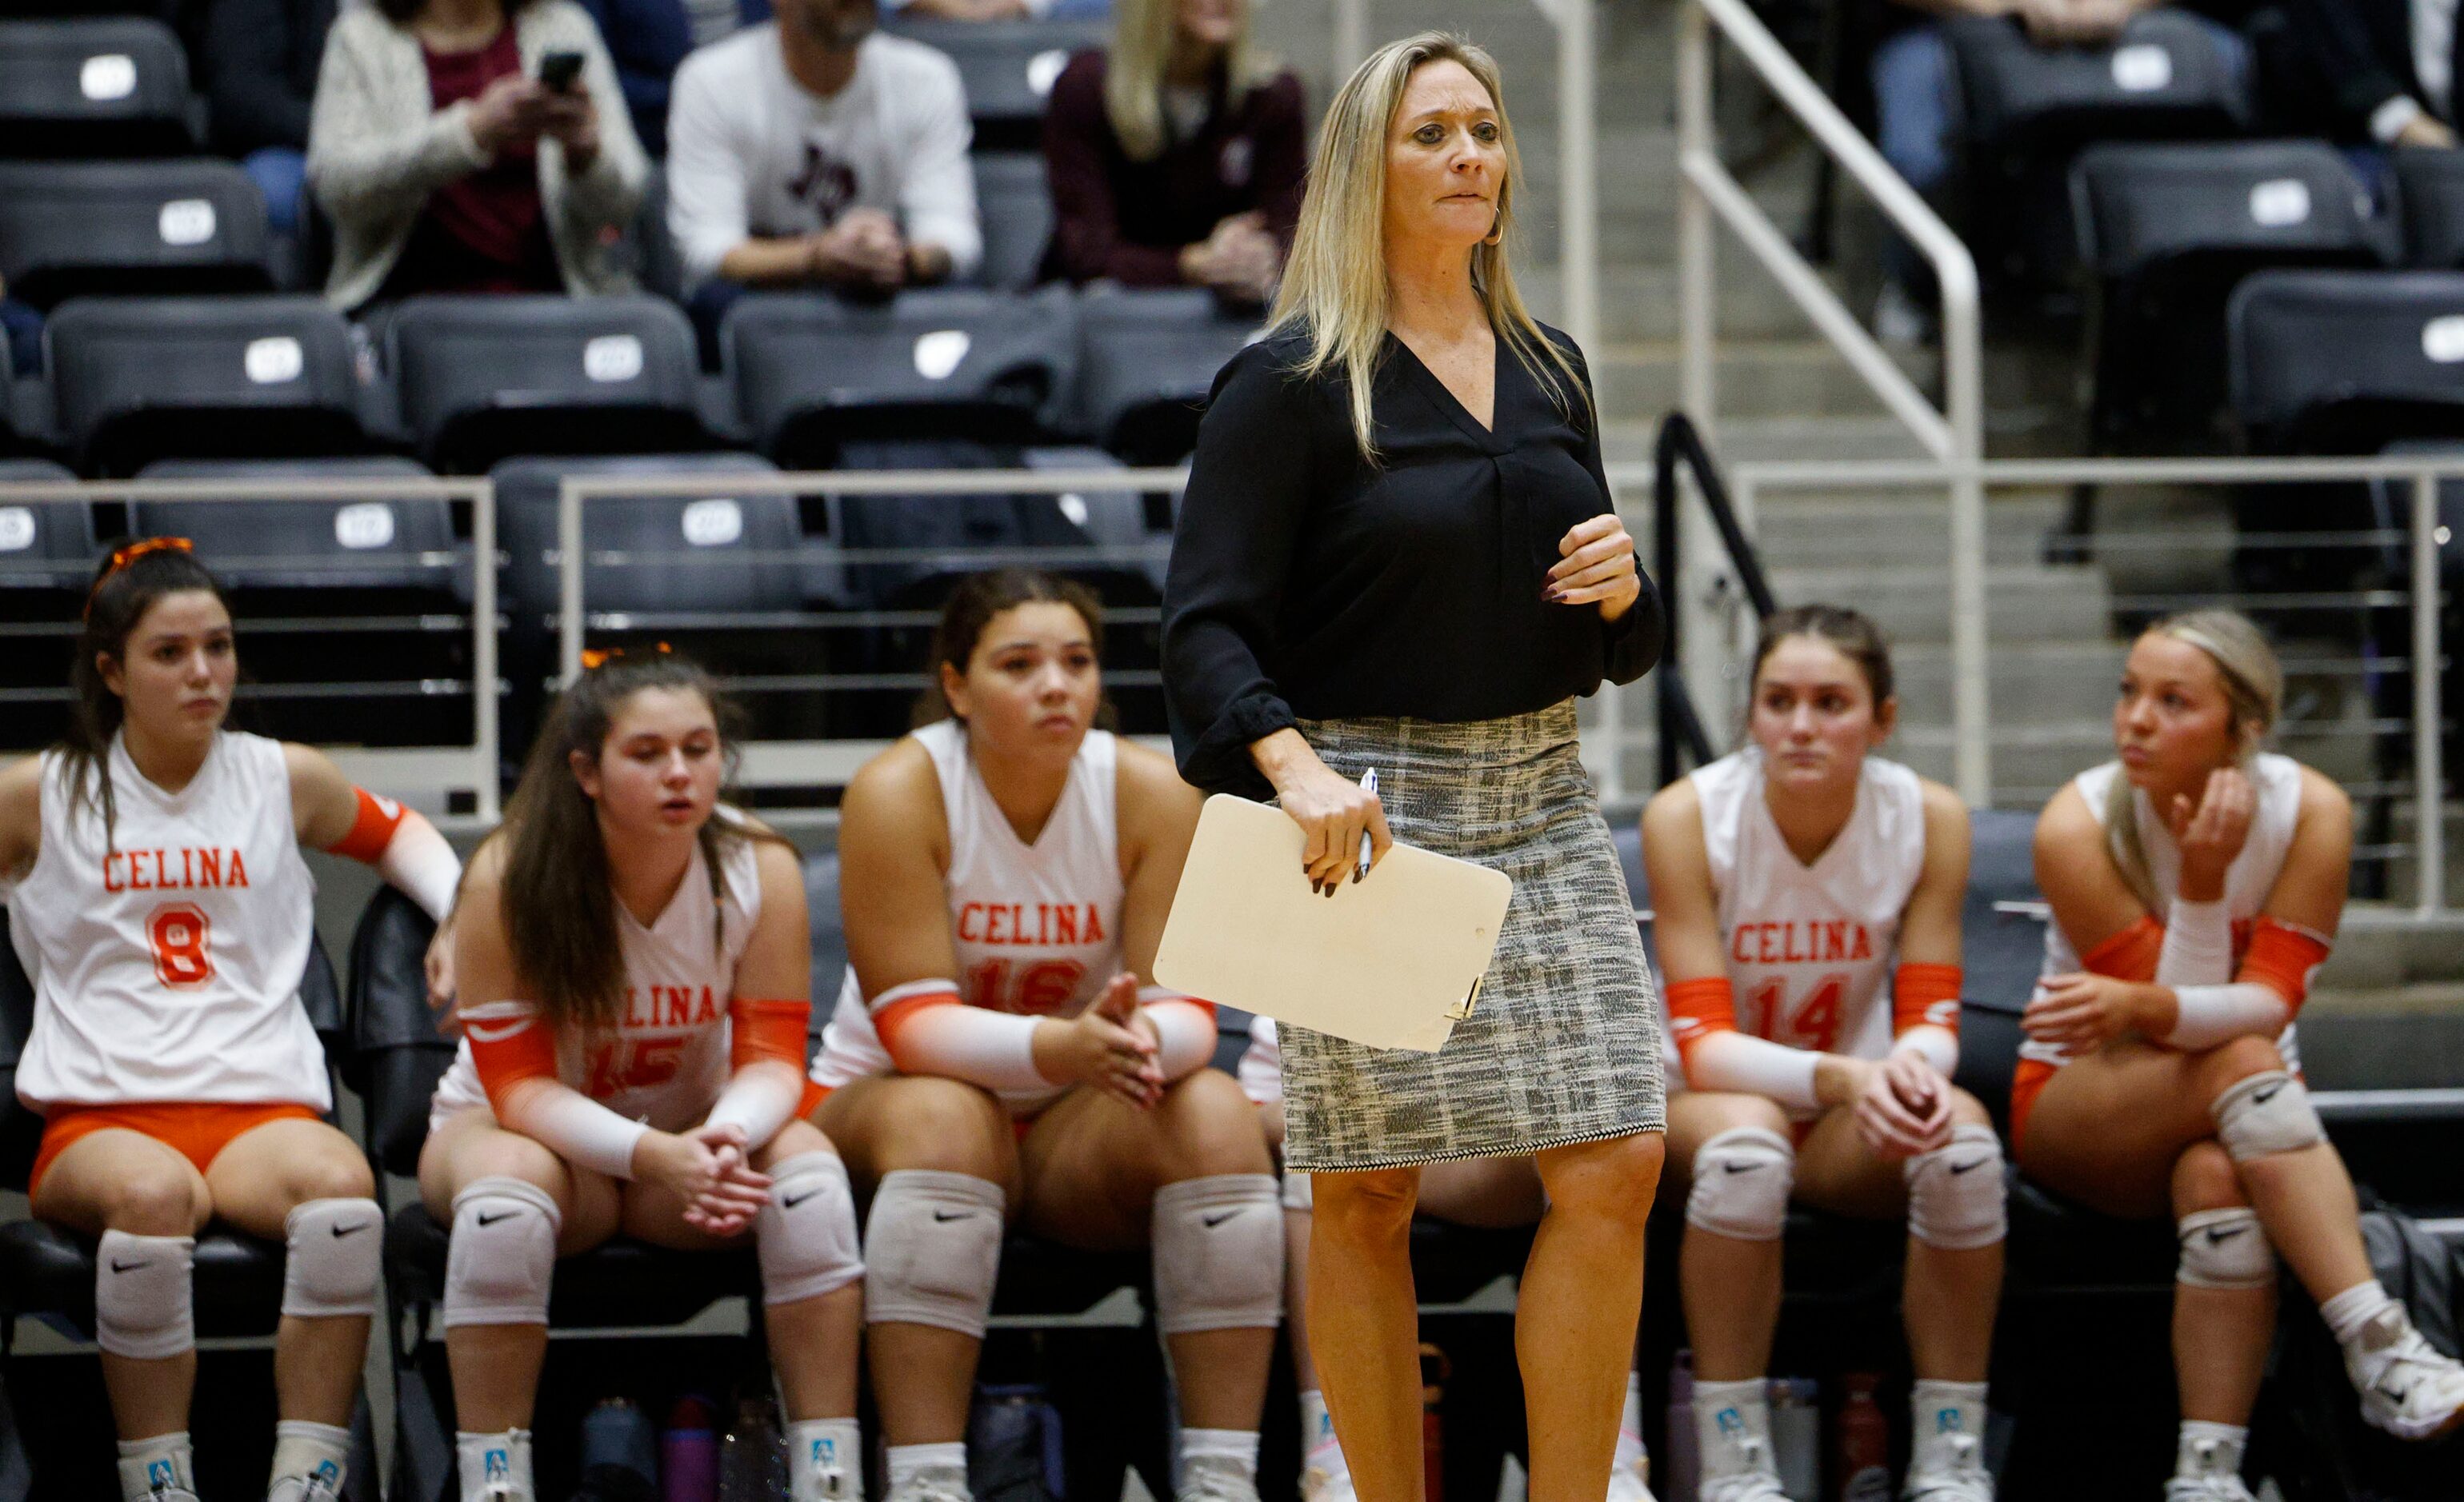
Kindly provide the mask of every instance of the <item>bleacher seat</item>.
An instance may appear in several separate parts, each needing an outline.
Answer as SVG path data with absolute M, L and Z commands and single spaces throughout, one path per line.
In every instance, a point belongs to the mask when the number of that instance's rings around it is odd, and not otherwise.
M 359 419 L 361 392 L 348 330 L 341 318 L 317 297 L 269 295 L 221 298 L 81 299 L 58 307 L 45 326 L 57 424 L 73 461 L 90 474 L 129 475 L 159 458 L 334 455 L 364 451 L 370 444 Z
M 1950 16 L 1941 23 L 1952 57 L 1954 84 L 1964 113 L 1963 148 L 1967 156 L 1965 229 L 1988 284 L 2034 293 L 2059 285 L 2076 249 L 2066 188 L 2067 165 L 2079 147 L 2091 141 L 2213 138 L 2239 134 L 2249 118 L 2249 105 L 2210 35 L 2192 14 L 2159 9 L 2135 15 L 2111 42 L 2092 47 L 2038 48 L 2013 17 Z
M 90 505 L 80 500 L 22 501 L 0 501 L 0 599 L 20 599 L 19 591 L 70 590 L 82 597 L 96 565 L 98 542 Z M 0 484 L 71 482 L 76 476 L 56 465 L 38 459 L 0 460 Z
M 807 294 L 754 294 L 736 301 L 721 323 L 720 341 L 740 414 L 759 449 L 789 468 L 831 467 L 846 440 L 959 439 L 990 444 L 1028 442 L 1046 424 L 1055 398 L 1067 390 L 1076 356 L 1074 304 L 1063 288 L 1024 296 L 979 289 L 946 288 L 904 293 L 883 305 L 859 305 Z
M 101 158 L 180 155 L 196 149 L 198 109 L 191 96 L 185 54 L 177 34 L 164 22 L 140 15 L 44 20 L 0 20 L 0 146 L 12 158 L 74 157 Z
M 511 455 L 629 453 L 696 449 L 709 444 L 696 399 L 697 367 L 691 325 L 674 304 L 645 294 L 582 298 L 560 295 L 479 294 L 414 297 L 399 305 L 385 332 L 386 364 L 397 385 L 402 413 L 423 458 L 441 472 L 476 473 Z
M 2262 272 L 2244 281 L 2229 302 L 2232 401 L 2255 448 L 2276 452 L 2337 453 L 2374 452 L 2395 439 L 2464 436 L 2464 272 Z
M 1173 465 L 1186 458 L 1194 447 L 1199 417 L 1220 368 L 1255 337 L 1259 326 L 1255 313 L 1228 313 L 1211 292 L 1196 289 L 1128 290 L 1105 288 L 1088 292 L 1079 304 L 1080 355 L 1077 406 L 1079 429 L 1132 465 Z
M 131 504 L 131 534 L 188 536 L 224 587 L 234 590 L 399 591 L 469 599 L 469 561 L 456 542 L 450 503 L 440 499 L 387 499 L 368 501 L 321 500 L 141 501 Z M 165 460 L 147 467 L 140 478 L 211 481 L 395 480 L 428 478 L 426 468 L 397 455 L 288 460 Z
M 93 294 L 226 294 L 270 290 L 269 238 L 263 196 L 252 179 L 233 163 L 198 158 L 154 162 L 68 163 L 0 162 L 0 274 L 11 295 L 45 310 L 71 296 Z
M 1031 149 L 1039 143 L 1042 119 L 1051 88 L 1072 53 L 1106 45 L 1111 30 L 1104 22 L 1067 20 L 951 21 L 901 15 L 890 21 L 885 30 L 926 43 L 952 58 L 960 74 L 978 149 Z
M 1045 159 L 1038 151 L 977 152 L 972 159 L 985 257 L 975 280 L 995 289 L 1023 293 L 1034 285 L 1055 223 Z
M 2448 270 L 2464 269 L 2464 152 L 2404 150 L 2390 153 L 2396 183 L 2396 207 L 2401 220 L 2404 265 L 2422 269 Z
M 2089 358 L 2095 383 L 2091 421 L 2100 445 L 2124 448 L 2209 436 L 2225 401 L 2225 301 L 2241 278 L 2265 268 L 2376 266 L 2387 249 L 2369 212 L 2367 191 L 2338 151 L 2321 141 L 2104 143 L 2084 150 L 2072 169 L 2071 189 L 2082 260 L 2089 272 L 2092 311 Z

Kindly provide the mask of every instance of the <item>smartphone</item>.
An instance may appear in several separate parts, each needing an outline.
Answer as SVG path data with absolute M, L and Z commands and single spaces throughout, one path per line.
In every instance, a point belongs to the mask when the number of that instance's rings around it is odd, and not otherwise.
M 577 51 L 556 51 L 544 54 L 540 59 L 538 77 L 542 86 L 551 91 L 560 93 L 567 91 L 578 77 L 584 61 L 583 54 Z

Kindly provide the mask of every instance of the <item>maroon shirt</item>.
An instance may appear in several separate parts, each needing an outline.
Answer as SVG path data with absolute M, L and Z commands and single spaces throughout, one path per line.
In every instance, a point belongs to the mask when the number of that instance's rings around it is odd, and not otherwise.
M 1301 84 L 1288 70 L 1229 100 L 1219 74 L 1207 120 L 1188 139 L 1171 139 L 1155 161 L 1133 162 L 1121 150 L 1104 102 L 1105 53 L 1093 50 L 1074 56 L 1053 85 L 1044 124 L 1044 141 L 1056 224 L 1041 272 L 1045 278 L 1081 282 L 1107 277 L 1131 286 L 1179 285 L 1179 250 L 1207 238 L 1223 218 L 1263 209 L 1268 229 L 1287 251 L 1302 202 L 1308 127 Z
M 493 163 L 434 190 L 380 296 L 391 299 L 425 293 L 488 293 L 558 292 L 563 289 L 539 190 L 536 145 L 525 141 L 499 149 Z M 440 111 L 460 100 L 477 98 L 497 78 L 522 72 L 514 28 L 508 23 L 485 48 L 462 53 L 438 53 L 422 44 L 433 106 Z

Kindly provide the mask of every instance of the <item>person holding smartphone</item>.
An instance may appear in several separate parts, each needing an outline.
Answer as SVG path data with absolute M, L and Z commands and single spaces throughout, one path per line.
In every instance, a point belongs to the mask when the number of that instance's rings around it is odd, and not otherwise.
M 336 254 L 325 295 L 345 312 L 425 293 L 535 292 L 612 293 L 631 286 L 610 249 L 638 207 L 649 166 L 629 122 L 611 63 L 588 13 L 570 0 L 384 0 L 349 9 L 334 23 L 320 74 L 310 132 L 308 173 L 311 187 L 336 226 Z

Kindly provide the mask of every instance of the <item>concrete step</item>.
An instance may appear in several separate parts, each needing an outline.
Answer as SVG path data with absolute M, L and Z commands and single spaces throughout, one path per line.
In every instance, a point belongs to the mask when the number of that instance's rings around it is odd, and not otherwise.
M 1894 493 L 1853 499 L 1799 498 L 1794 494 L 1757 497 L 1753 533 L 1767 562 L 1779 566 L 1897 568 L 1940 566 L 1947 573 L 1948 565 L 1948 511 L 1946 497 Z M 2021 568 L 2042 560 L 2044 534 L 2061 519 L 2061 503 L 2051 498 L 2026 497 L 1989 505 L 1988 563 Z
M 2115 696 L 2114 682 L 2126 647 L 2119 642 L 1997 643 L 1991 657 L 1991 702 L 1995 728 L 2095 724 L 2110 733 L 2107 720 Z M 1896 643 L 1892 654 L 1903 723 L 1947 725 L 1953 712 L 1953 665 L 1946 643 Z
M 1810 338 L 1724 341 L 1714 379 L 1722 420 L 1806 416 L 1888 416 L 1878 399 L 1825 340 Z M 1602 407 L 1611 420 L 1654 417 L 1676 406 L 1679 387 L 1678 348 L 1673 341 L 1606 344 L 1589 355 Z M 1902 367 L 1923 387 L 1934 360 L 1930 352 L 1910 352 L 1901 357 Z
M 1990 635 L 1994 642 L 2101 642 L 2108 635 L 2110 616 L 2101 574 L 2086 566 L 1989 567 L 1986 583 Z M 1947 642 L 1949 636 L 1949 607 L 1944 568 L 1782 568 L 1773 570 L 1773 591 L 1785 601 L 1821 600 L 1851 606 L 1866 613 L 1897 642 Z

